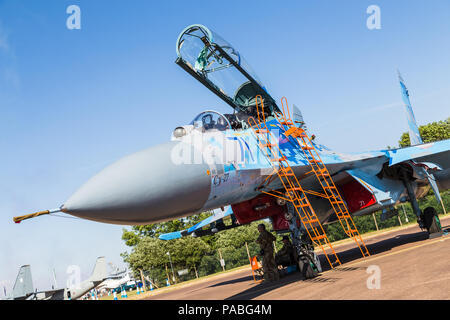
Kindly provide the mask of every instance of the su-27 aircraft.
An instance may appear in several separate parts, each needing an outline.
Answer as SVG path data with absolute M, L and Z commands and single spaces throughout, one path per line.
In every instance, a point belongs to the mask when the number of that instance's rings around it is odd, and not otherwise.
M 177 64 L 232 108 L 232 114 L 222 114 L 212 110 L 201 113 L 189 124 L 175 128 L 170 141 L 126 157 L 109 166 L 88 181 L 59 208 L 15 218 L 14 222 L 60 211 L 74 216 L 99 222 L 124 225 L 142 225 L 177 219 L 214 209 L 213 215 L 190 229 L 160 236 L 164 240 L 175 239 L 184 236 L 201 236 L 267 218 L 271 219 L 274 231 L 290 232 L 295 246 L 307 253 L 320 271 L 320 264 L 311 247 L 305 244 L 309 240 L 321 244 L 318 240 L 322 235 L 315 232 L 327 224 L 348 219 L 335 212 L 336 205 L 351 216 L 362 216 L 383 209 L 383 217 L 389 217 L 396 213 L 393 205 L 410 201 L 420 226 L 435 234 L 441 230 L 434 208 L 420 209 L 417 200 L 425 195 L 431 186 L 440 201 L 439 190 L 447 190 L 450 184 L 449 165 L 450 140 L 423 144 L 414 117 L 405 83 L 399 75 L 402 95 L 406 109 L 412 147 L 407 148 L 348 154 L 333 151 L 309 137 L 300 110 L 294 106 L 292 117 L 285 98 L 278 104 L 237 50 L 211 30 L 202 25 L 191 25 L 182 31 L 176 42 Z M 299 182 L 295 187 L 286 187 L 286 179 L 295 179 Z M 322 181 L 331 179 L 335 187 L 324 187 Z M 316 153 L 312 159 L 308 150 Z
M 70 300 L 77 299 L 96 287 L 106 279 L 107 279 L 106 264 L 104 257 L 98 257 L 92 275 L 86 280 L 67 288 L 55 289 L 44 291 L 40 291 L 34 290 L 33 285 L 30 265 L 25 265 L 20 268 L 13 289 L 11 296 L 7 297 L 6 300 Z

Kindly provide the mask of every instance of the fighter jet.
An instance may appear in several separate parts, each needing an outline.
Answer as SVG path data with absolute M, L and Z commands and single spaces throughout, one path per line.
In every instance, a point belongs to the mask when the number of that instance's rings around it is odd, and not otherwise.
M 5 299 L 10 300 L 70 300 L 79 298 L 92 289 L 96 287 L 107 278 L 105 257 L 98 257 L 93 272 L 90 278 L 78 284 L 75 284 L 69 288 L 55 289 L 44 291 L 40 291 L 34 290 L 33 285 L 30 265 L 25 265 L 20 268 L 19 272 L 14 285 L 12 294 Z M 54 279 L 54 280 L 56 284 L 56 279 Z
M 176 42 L 177 64 L 184 70 L 232 108 L 227 115 L 210 109 L 197 115 L 191 123 L 174 128 L 170 141 L 133 154 L 118 161 L 94 176 L 58 208 L 16 218 L 15 223 L 29 218 L 60 211 L 80 218 L 106 223 L 125 225 L 142 225 L 177 219 L 205 211 L 216 210 L 212 217 L 189 230 L 162 236 L 167 239 L 215 232 L 266 218 L 271 220 L 275 231 L 290 230 L 290 225 L 292 203 L 272 195 L 277 192 L 282 195 L 285 191 L 271 160 L 264 155 L 255 125 L 264 121 L 270 134 L 276 137 L 274 143 L 279 147 L 307 195 L 320 223 L 324 225 L 338 220 L 328 199 L 324 197 L 320 182 L 311 172 L 311 165 L 301 147 L 280 120 L 280 115 L 292 114 L 293 126 L 308 132 L 299 108 L 289 108 L 286 98 L 282 103 L 275 100 L 238 51 L 213 31 L 205 26 L 197 24 L 189 26 L 182 31 Z M 326 167 L 351 215 L 360 217 L 382 209 L 386 218 L 396 213 L 394 205 L 410 201 L 420 226 L 432 233 L 440 230 L 434 209 L 421 210 L 417 202 L 431 187 L 439 200 L 439 190 L 447 190 L 450 184 L 450 140 L 423 144 L 413 115 L 408 92 L 404 80 L 399 77 L 403 98 L 407 112 L 412 146 L 407 148 L 347 154 L 331 150 L 312 137 L 312 144 Z M 225 225 L 222 220 L 230 217 L 231 224 Z M 258 106 L 264 107 L 262 113 Z
M 100 284 L 98 285 L 97 289 L 98 291 L 102 291 L 103 289 L 108 290 L 119 288 L 123 285 L 126 284 L 132 280 L 132 278 L 127 270 L 124 270 L 119 273 L 113 274 L 115 275 L 110 275 L 107 279 Z
M 20 267 L 18 274 L 15 281 L 11 295 L 6 297 L 6 300 L 25 300 L 30 297 L 33 293 L 33 285 L 32 280 L 31 269 L 30 265 L 25 265 Z
M 14 287 L 13 293 L 16 297 L 17 294 L 27 300 L 74 300 L 79 298 L 91 290 L 95 288 L 107 278 L 105 257 L 98 257 L 91 276 L 87 279 L 79 283 L 75 283 L 67 288 L 55 289 L 44 291 L 33 291 L 33 284 L 31 280 L 31 275 L 30 266 L 26 266 L 24 280 L 17 289 L 18 293 L 14 294 L 16 291 L 16 284 Z M 18 277 L 22 274 L 20 272 Z

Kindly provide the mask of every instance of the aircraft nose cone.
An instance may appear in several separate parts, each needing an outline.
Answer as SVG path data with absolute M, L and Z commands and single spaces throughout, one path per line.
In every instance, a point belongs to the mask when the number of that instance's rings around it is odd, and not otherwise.
M 108 167 L 92 178 L 67 200 L 62 207 L 63 212 L 82 218 L 107 223 L 132 225 L 153 223 L 178 218 L 200 210 L 208 199 L 210 193 L 211 179 L 207 172 L 210 167 L 206 164 L 178 164 L 172 160 L 173 148 L 179 146 L 180 142 L 169 142 L 137 153 L 122 159 Z M 189 145 L 191 153 L 197 152 Z

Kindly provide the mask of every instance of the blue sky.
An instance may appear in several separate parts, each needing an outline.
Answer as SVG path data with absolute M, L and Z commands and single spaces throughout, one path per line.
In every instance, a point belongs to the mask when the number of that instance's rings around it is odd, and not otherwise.
M 419 1 L 399 0 L 298 1 L 244 1 L 210 2 L 124 0 L 58 1 L 0 0 L 0 151 L 0 284 L 10 289 L 20 265 L 31 264 L 34 282 L 38 289 L 50 289 L 53 267 L 60 285 L 65 284 L 67 266 L 79 265 L 85 278 L 91 271 L 96 257 L 103 255 L 118 266 L 123 266 L 119 254 L 127 249 L 121 239 L 122 227 L 66 218 L 44 217 L 17 225 L 12 223 L 12 216 L 60 206 L 80 185 L 107 165 L 124 156 L 168 140 L 174 127 L 190 122 L 203 109 L 214 109 L 224 112 L 230 109 L 176 65 L 175 42 L 180 31 L 189 24 L 200 23 L 208 26 L 230 42 L 243 54 L 274 96 L 283 96 L 301 108 L 310 129 L 323 143 L 336 150 L 346 152 L 375 150 L 397 145 L 401 133 L 407 130 L 396 73 L 400 69 L 410 90 L 413 107 L 419 125 L 449 117 L 450 61 L 450 4 L 449 0 Z M 73 3 L 81 7 L 81 30 L 68 30 L 66 8 Z M 366 8 L 373 3 L 381 8 L 381 30 L 368 30 Z

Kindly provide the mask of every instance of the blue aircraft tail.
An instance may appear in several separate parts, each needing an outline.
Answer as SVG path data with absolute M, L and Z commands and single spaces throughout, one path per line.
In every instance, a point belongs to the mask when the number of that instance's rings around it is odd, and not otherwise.
M 409 92 L 401 75 L 397 70 L 399 79 L 403 101 L 405 105 L 405 109 L 408 123 L 411 146 L 422 144 L 424 143 L 420 135 L 419 129 L 417 125 L 410 101 Z
M 299 128 L 301 128 L 305 130 L 307 130 L 306 125 L 303 118 L 302 114 L 299 108 L 295 105 L 293 105 L 293 117 L 294 125 Z
M 405 105 L 405 109 L 408 123 L 409 131 L 410 142 L 411 146 L 419 145 L 423 143 L 415 117 L 412 108 L 409 96 L 409 92 L 405 84 L 405 82 L 401 75 L 397 69 L 401 89 L 402 97 L 403 101 Z M 438 202 L 442 202 L 442 201 L 437 184 L 433 175 L 423 170 L 427 177 L 431 187 L 433 190 L 435 195 Z

